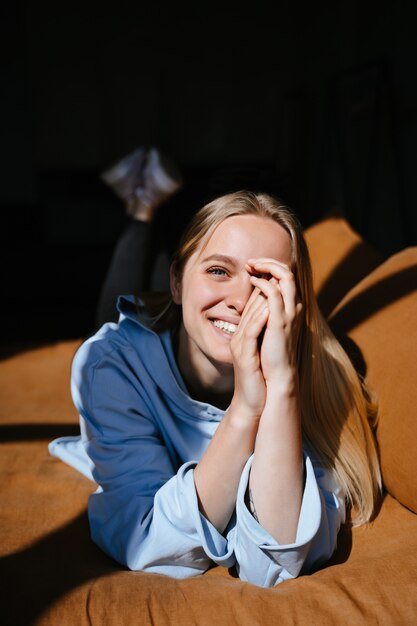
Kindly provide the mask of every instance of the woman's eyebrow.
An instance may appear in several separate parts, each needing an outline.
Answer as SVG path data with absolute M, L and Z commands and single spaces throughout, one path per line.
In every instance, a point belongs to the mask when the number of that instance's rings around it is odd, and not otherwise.
M 217 261 L 237 266 L 238 265 L 238 261 L 235 257 L 227 256 L 229 255 L 218 254 L 214 254 L 209 256 L 202 259 L 201 263 L 204 263 L 210 261 Z

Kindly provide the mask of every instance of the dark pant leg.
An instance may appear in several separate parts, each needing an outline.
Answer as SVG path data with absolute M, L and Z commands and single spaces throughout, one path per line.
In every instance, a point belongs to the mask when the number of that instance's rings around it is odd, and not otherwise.
M 111 260 L 110 265 L 101 289 L 96 315 L 96 327 L 98 328 L 106 322 L 117 321 L 119 314 L 116 308 L 117 296 L 122 295 L 136 294 L 149 289 L 153 248 L 152 241 L 152 223 L 132 219 L 122 233 L 116 244 Z

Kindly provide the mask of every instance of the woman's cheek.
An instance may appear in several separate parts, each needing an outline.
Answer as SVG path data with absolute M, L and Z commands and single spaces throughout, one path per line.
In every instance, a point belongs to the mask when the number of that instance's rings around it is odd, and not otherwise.
M 192 287 L 194 296 L 201 304 L 202 308 L 208 308 L 212 305 L 216 304 L 224 295 L 224 284 L 208 279 L 204 279 L 202 280 L 194 281 Z

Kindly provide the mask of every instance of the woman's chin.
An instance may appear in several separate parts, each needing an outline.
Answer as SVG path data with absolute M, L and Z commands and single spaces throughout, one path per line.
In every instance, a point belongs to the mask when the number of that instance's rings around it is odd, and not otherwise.
M 232 355 L 230 349 L 225 349 L 220 351 L 216 351 L 216 353 L 212 355 L 212 359 L 217 365 L 229 368 L 233 368 L 233 362 Z

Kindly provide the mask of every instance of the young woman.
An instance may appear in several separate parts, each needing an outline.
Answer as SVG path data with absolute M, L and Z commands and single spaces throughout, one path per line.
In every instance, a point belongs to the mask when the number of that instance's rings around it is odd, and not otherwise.
M 103 550 L 128 568 L 183 578 L 202 573 L 214 564 L 235 568 L 241 579 L 267 588 L 323 565 L 335 550 L 338 532 L 348 509 L 355 525 L 370 521 L 379 497 L 381 483 L 377 453 L 372 433 L 375 408 L 364 385 L 320 313 L 313 291 L 309 256 L 300 225 L 293 213 L 270 195 L 243 191 L 219 197 L 195 214 L 171 263 L 171 298 L 155 312 L 135 296 L 121 296 L 118 301 L 119 322 L 106 324 L 79 348 L 72 367 L 72 395 L 81 419 L 80 441 L 57 440 L 50 450 L 98 482 L 98 490 L 90 496 L 88 509 L 92 538 Z

